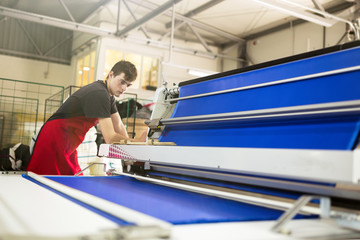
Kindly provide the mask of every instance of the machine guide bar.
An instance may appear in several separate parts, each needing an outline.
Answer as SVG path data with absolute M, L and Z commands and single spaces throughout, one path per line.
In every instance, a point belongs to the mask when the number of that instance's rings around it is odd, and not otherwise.
M 255 110 L 235 112 L 215 114 L 202 115 L 182 117 L 178 117 L 163 119 L 156 119 L 145 122 L 151 130 L 156 131 L 163 125 L 168 125 L 200 123 L 224 121 L 249 121 L 253 122 L 255 121 L 291 119 L 321 117 L 329 117 L 339 115 L 352 115 L 360 113 L 360 100 L 350 100 L 352 101 L 347 101 L 328 103 L 313 104 L 289 107 L 273 108 L 269 109 Z

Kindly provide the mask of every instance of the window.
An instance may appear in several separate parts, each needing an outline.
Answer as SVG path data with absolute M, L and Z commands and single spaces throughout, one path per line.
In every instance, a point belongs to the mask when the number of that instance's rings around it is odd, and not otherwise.
M 111 50 L 106 50 L 106 59 L 104 73 L 104 79 L 110 71 L 113 65 L 117 62 L 121 60 L 126 60 L 132 62 L 136 67 L 138 71 L 138 75 L 137 78 L 129 88 L 133 89 L 156 90 L 158 83 L 159 59 L 152 57 L 131 53 L 125 53 L 121 51 Z
M 141 87 L 143 88 L 141 89 L 152 90 L 156 90 L 158 82 L 158 75 L 159 63 L 158 59 L 147 57 L 143 57 L 143 64 L 142 79 L 143 79 Z
M 137 89 L 139 89 L 139 84 L 141 81 L 141 76 L 142 60 L 142 56 L 140 55 L 132 54 L 130 53 L 126 53 L 125 56 L 125 60 L 129 61 L 134 64 L 137 69 L 138 75 L 135 81 L 133 82 L 132 87 L 132 88 Z
M 94 78 L 95 58 L 95 51 L 92 51 L 92 52 L 82 57 L 77 60 L 77 83 L 76 81 L 77 86 L 84 86 L 90 83 L 94 82 Z

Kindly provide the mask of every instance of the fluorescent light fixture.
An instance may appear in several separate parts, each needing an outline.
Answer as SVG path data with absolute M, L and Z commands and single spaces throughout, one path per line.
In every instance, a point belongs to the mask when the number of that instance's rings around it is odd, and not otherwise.
M 283 12 L 302 19 L 327 27 L 330 27 L 336 22 L 332 19 L 323 17 L 298 8 L 299 6 L 291 7 L 287 1 L 283 1 L 284 3 L 278 0 L 252 0 L 271 8 L 276 9 Z M 331 14 L 326 14 L 327 17 Z M 305 9 L 309 10 L 309 7 Z
M 188 74 L 199 77 L 209 76 L 210 75 L 216 74 L 219 72 L 210 71 L 202 69 L 195 68 L 181 65 L 175 64 L 168 62 L 161 62 L 161 64 L 172 67 L 183 69 L 187 70 Z
M 91 69 L 88 67 L 83 67 L 83 70 L 88 71 Z
M 212 72 L 199 70 L 191 69 L 189 69 L 187 70 L 188 74 L 199 77 L 203 77 L 211 75 L 216 74 L 216 72 Z

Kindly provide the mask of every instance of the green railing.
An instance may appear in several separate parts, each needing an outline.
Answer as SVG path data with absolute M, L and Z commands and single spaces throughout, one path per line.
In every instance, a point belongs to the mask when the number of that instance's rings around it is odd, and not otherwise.
M 44 121 L 47 121 L 49 117 L 51 117 L 54 112 L 57 111 L 57 110 L 67 98 L 79 89 L 81 88 L 77 86 L 69 86 L 65 88 L 51 96 L 46 99 L 45 100 L 44 119 Z
M 10 147 L 18 143 L 22 143 L 29 146 L 32 137 L 36 131 L 40 129 L 44 120 L 43 115 L 45 107 L 45 99 L 59 91 L 64 91 L 64 87 L 55 85 L 46 84 L 1 78 L 0 79 L 0 148 Z
M 126 129 L 129 134 L 130 137 L 135 137 L 136 123 L 136 119 L 139 119 L 138 112 L 139 110 L 136 104 L 137 103 L 141 104 L 143 106 L 147 104 L 152 102 L 152 100 L 147 99 L 137 98 L 137 97 L 136 93 L 135 95 L 134 93 L 135 97 L 129 97 L 118 100 L 118 103 L 126 103 L 122 106 L 126 108 L 124 109 L 120 109 L 119 111 Z M 127 94 L 132 95 L 129 93 L 125 93 L 123 97 L 125 97 Z
M 13 146 L 18 143 L 22 143 L 26 145 L 30 145 L 31 138 L 41 127 L 46 120 L 60 107 L 64 100 L 81 87 L 71 86 L 66 88 L 55 85 L 0 78 L 0 149 L 7 147 Z M 131 110 L 130 99 L 143 105 L 152 101 L 145 99 L 139 99 L 136 94 L 126 93 L 120 101 L 127 102 L 126 107 L 126 115 L 123 121 L 130 135 L 135 135 L 137 108 Z

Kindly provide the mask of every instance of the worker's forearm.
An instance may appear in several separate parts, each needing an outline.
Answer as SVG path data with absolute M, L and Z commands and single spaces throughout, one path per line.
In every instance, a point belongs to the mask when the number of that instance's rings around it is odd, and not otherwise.
M 105 139 L 105 142 L 109 144 L 117 142 L 120 142 L 122 140 L 133 140 L 131 139 L 127 136 L 117 133 L 114 133 L 109 139 Z
M 104 140 L 109 144 L 111 143 L 120 142 L 122 140 L 129 140 L 135 142 L 144 142 L 146 138 L 147 137 L 131 138 L 127 137 L 129 136 L 125 136 L 121 134 L 115 133 L 117 134 L 115 134 L 111 137 L 109 141 Z

